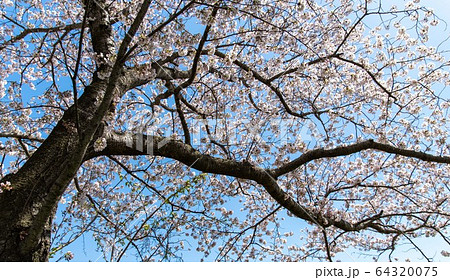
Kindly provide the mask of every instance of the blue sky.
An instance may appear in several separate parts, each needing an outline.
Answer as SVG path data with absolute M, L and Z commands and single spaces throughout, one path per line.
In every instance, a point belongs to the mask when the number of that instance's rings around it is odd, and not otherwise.
M 450 25 L 446 26 L 445 22 L 450 23 L 450 14 L 447 12 L 449 3 L 447 0 L 422 0 L 421 3 L 426 6 L 433 8 L 438 16 L 442 19 L 441 23 L 430 35 L 429 45 L 439 45 L 445 37 L 446 39 L 450 34 Z M 102 254 L 96 250 L 96 244 L 89 232 L 86 235 L 81 237 L 75 242 L 63 250 L 62 253 L 72 251 L 75 255 L 74 261 L 103 261 Z M 443 243 L 441 239 L 432 239 L 420 238 L 417 241 L 428 254 L 438 260 L 446 261 L 447 259 L 442 257 L 439 252 L 445 248 L 450 251 L 448 244 Z M 340 253 L 336 259 L 344 261 L 372 261 L 371 257 L 364 257 L 359 252 L 348 250 L 344 253 Z M 402 249 L 398 250 L 395 256 L 402 260 L 409 258 L 413 260 L 420 260 L 420 255 L 413 250 L 410 250 L 411 246 L 406 246 Z M 295 232 L 298 232 L 299 227 L 306 225 L 304 222 L 299 220 L 296 224 L 284 224 L 285 229 L 291 229 Z M 382 1 L 387 6 L 394 4 L 400 6 L 409 1 L 398 0 Z M 195 253 L 186 252 L 185 256 L 187 260 L 194 260 L 199 256 Z M 442 49 L 450 49 L 450 42 L 446 41 L 441 46 Z M 123 260 L 132 261 L 136 259 L 131 255 Z M 57 254 L 51 261 L 57 260 L 61 255 Z M 295 240 L 292 237 L 290 241 Z M 62 213 L 59 211 L 58 216 Z M 24 99 L 25 103 L 28 100 Z M 60 210 L 64 208 L 61 206 Z M 450 54 L 447 56 L 450 58 Z
M 445 22 L 450 23 L 450 15 L 448 12 L 448 1 L 442 0 L 430 1 L 421 1 L 421 4 L 433 8 L 441 20 L 441 23 L 430 35 L 429 45 L 439 45 L 443 49 L 450 49 L 450 43 L 448 40 L 442 44 L 443 39 L 450 35 L 450 26 L 446 26 Z M 101 252 L 96 251 L 96 245 L 89 233 L 85 236 L 80 238 L 75 242 L 63 250 L 63 252 L 70 250 L 75 254 L 74 261 L 103 261 Z M 440 251 L 446 248 L 450 250 L 447 243 L 443 242 L 441 238 L 419 238 L 414 241 L 421 246 L 427 255 L 432 257 L 436 261 L 447 261 L 448 259 L 441 256 Z M 399 245 L 398 249 L 392 257 L 402 261 L 409 259 L 416 261 L 425 261 L 417 251 L 411 249 L 410 243 L 403 245 Z M 361 252 L 351 249 L 337 255 L 336 260 L 347 261 L 372 261 L 372 255 L 366 256 Z M 298 223 L 281 225 L 287 229 L 291 229 L 295 232 L 307 224 L 302 221 L 298 221 Z M 400 7 L 409 1 L 395 0 L 389 1 L 382 1 L 386 8 L 394 4 Z M 186 260 L 195 260 L 200 256 L 194 252 L 186 252 L 185 255 Z M 380 257 L 380 260 L 388 261 L 388 252 Z M 288 242 L 295 242 L 294 240 L 298 238 L 297 234 L 290 238 Z M 131 255 L 123 260 L 132 261 L 136 259 Z M 58 259 L 58 254 L 52 261 Z

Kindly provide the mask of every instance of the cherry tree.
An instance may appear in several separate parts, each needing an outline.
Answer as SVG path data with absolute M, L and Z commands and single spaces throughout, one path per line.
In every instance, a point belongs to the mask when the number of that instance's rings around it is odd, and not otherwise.
M 445 88 L 449 81 L 445 49 L 426 43 L 439 18 L 416 0 L 390 7 L 380 0 L 214 1 L 167 0 L 163 1 L 92 0 L 72 1 L 2 0 L 1 4 L 0 42 L 0 129 L 2 161 L 0 188 L 0 261 L 45 261 L 57 255 L 71 260 L 73 255 L 65 249 L 82 236 L 91 236 L 106 260 L 118 261 L 131 257 L 144 261 L 182 259 L 188 250 L 195 251 L 200 260 L 334 260 L 339 252 L 358 250 L 379 256 L 395 257 L 399 244 L 407 244 L 428 260 L 432 258 L 414 241 L 418 237 L 435 237 L 448 244 L 450 164 L 448 133 L 450 100 Z

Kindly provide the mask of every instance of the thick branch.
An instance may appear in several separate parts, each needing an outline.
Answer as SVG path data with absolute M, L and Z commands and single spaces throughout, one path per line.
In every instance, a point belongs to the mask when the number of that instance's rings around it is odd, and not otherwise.
M 35 137 L 23 134 L 15 133 L 6 133 L 0 132 L 0 138 L 12 138 L 26 140 L 41 142 L 45 141 L 44 140 L 44 139 L 37 137 Z
M 188 79 L 191 75 L 191 70 L 180 70 L 163 66 L 165 62 L 157 61 L 150 64 L 142 65 L 138 66 L 125 70 L 124 75 L 125 79 L 122 79 L 128 83 L 123 87 L 129 90 L 137 87 L 142 86 L 150 82 L 155 79 L 166 80 L 164 81 L 183 79 Z
M 13 37 L 0 45 L 0 50 L 2 50 L 8 46 L 17 42 L 25 38 L 27 35 L 39 33 L 51 33 L 61 31 L 70 31 L 72 30 L 81 28 L 82 24 L 83 23 L 73 23 L 75 24 L 64 25 L 52 27 L 45 28 L 41 27 L 37 28 L 31 28 L 23 30 L 21 33 Z
M 299 204 L 287 193 L 279 186 L 275 178 L 267 171 L 260 167 L 251 164 L 245 161 L 241 162 L 233 160 L 214 157 L 200 152 L 196 150 L 191 146 L 180 141 L 158 136 L 115 134 L 106 135 L 107 139 L 107 145 L 105 149 L 99 152 L 91 151 L 86 154 L 85 160 L 104 155 L 154 155 L 174 159 L 190 167 L 206 173 L 225 175 L 243 179 L 253 180 L 263 186 L 272 198 L 294 215 L 300 218 L 323 227 L 335 226 L 345 231 L 357 231 L 368 228 L 387 234 L 392 233 L 398 233 L 398 230 L 388 228 L 371 219 L 366 221 L 353 223 L 343 220 L 325 216 L 319 211 L 306 208 Z M 143 145 L 137 147 L 137 143 Z
M 367 140 L 365 141 L 345 146 L 338 147 L 331 149 L 317 149 L 306 152 L 296 159 L 278 168 L 270 170 L 269 173 L 275 178 L 290 172 L 307 163 L 318 159 L 344 156 L 360 152 L 364 150 L 372 149 L 382 151 L 387 153 L 399 155 L 407 157 L 414 158 L 429 162 L 444 163 L 450 163 L 450 156 L 437 156 L 421 152 L 408 149 L 399 148 L 392 145 L 375 142 L 374 140 Z

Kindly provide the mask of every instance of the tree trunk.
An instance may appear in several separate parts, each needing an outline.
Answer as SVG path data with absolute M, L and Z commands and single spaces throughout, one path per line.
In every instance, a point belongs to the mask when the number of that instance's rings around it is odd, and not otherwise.
M 47 261 L 49 254 L 52 222 L 59 200 L 81 165 L 88 145 L 80 145 L 80 137 L 88 137 L 92 139 L 94 135 L 84 135 L 85 128 L 94 126 L 90 120 L 98 106 L 101 99 L 105 84 L 100 80 L 85 88 L 85 92 L 78 102 L 78 110 L 80 135 L 76 128 L 76 112 L 74 107 L 69 108 L 48 137 L 20 169 L 17 173 L 5 176 L 1 181 L 3 183 L 9 181 L 11 185 L 11 190 L 5 190 L 0 195 L 0 261 Z
M 51 231 L 52 222 L 59 200 L 84 160 L 87 148 L 92 146 L 93 139 L 102 134 L 102 119 L 112 102 L 114 93 L 122 93 L 126 91 L 127 87 L 117 82 L 122 74 L 122 66 L 117 64 L 115 73 L 108 63 L 99 63 L 96 67 L 91 84 L 85 88 L 83 94 L 78 100 L 77 105 L 69 108 L 48 137 L 20 169 L 17 173 L 5 176 L 0 182 L 3 183 L 7 181 L 11 182 L 11 190 L 5 190 L 0 195 L 0 261 L 47 261 L 49 256 Z M 114 48 L 112 29 L 110 22 L 109 14 L 105 9 L 106 1 L 83 1 L 86 11 L 86 16 L 91 36 L 93 49 L 96 54 L 111 55 Z M 104 80 L 97 76 L 101 73 L 110 73 L 109 79 Z M 128 38 L 123 50 L 124 52 L 132 40 Z M 138 23 L 143 19 L 146 13 L 142 13 Z
M 19 201 L 27 198 L 23 196 L 24 192 L 21 195 L 16 192 L 9 192 L 0 198 L 0 206 L 2 210 L 0 213 L 0 261 L 14 261 L 27 262 L 34 261 L 39 262 L 48 261 L 51 238 L 51 226 L 54 215 L 54 210 L 51 214 L 38 232 L 33 232 L 33 240 L 31 240 L 31 232 L 33 224 L 33 214 L 37 214 L 38 208 L 45 203 L 31 203 L 31 201 L 25 205 Z M 56 205 L 53 209 L 56 210 Z

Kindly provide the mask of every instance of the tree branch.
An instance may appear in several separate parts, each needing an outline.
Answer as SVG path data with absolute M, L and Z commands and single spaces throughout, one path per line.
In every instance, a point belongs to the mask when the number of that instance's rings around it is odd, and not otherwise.
M 0 45 L 0 51 L 7 47 L 7 46 L 15 43 L 23 39 L 28 35 L 30 34 L 41 33 L 49 33 L 61 31 L 70 31 L 76 29 L 81 28 L 82 24 L 83 23 L 73 23 L 75 24 L 64 25 L 52 27 L 44 28 L 32 28 L 23 30 L 21 33 L 16 36 L 13 37 Z
M 106 135 L 107 145 L 105 149 L 97 152 L 93 151 L 86 153 L 85 161 L 98 156 L 123 155 L 151 155 L 164 157 L 173 159 L 197 170 L 208 173 L 230 176 L 237 178 L 252 180 L 263 186 L 272 198 L 297 217 L 318 225 L 323 228 L 334 226 L 345 231 L 358 231 L 369 228 L 385 234 L 401 232 L 394 228 L 389 228 L 371 219 L 366 221 L 352 223 L 338 218 L 325 216 L 320 211 L 302 206 L 280 187 L 270 171 L 265 170 L 261 167 L 255 166 L 246 161 L 241 162 L 234 160 L 215 157 L 202 153 L 196 150 L 191 146 L 180 141 L 158 136 L 109 133 L 111 134 Z M 143 146 L 137 148 L 136 143 L 143 143 Z M 370 143 L 373 141 L 366 141 L 365 143 Z M 347 150 L 346 147 L 340 149 Z
M 450 164 L 450 156 L 437 156 L 425 153 L 407 149 L 399 148 L 392 145 L 380 143 L 373 140 L 367 140 L 365 141 L 345 146 L 342 146 L 331 149 L 317 149 L 306 152 L 296 159 L 278 168 L 270 170 L 269 173 L 275 178 L 290 172 L 307 163 L 318 159 L 344 156 L 360 152 L 364 150 L 372 149 L 382 151 L 387 153 L 399 155 L 418 159 L 429 162 L 444 163 Z
M 276 87 L 272 84 L 270 79 L 267 79 L 262 76 L 256 71 L 250 68 L 249 66 L 242 62 L 238 60 L 234 60 L 233 63 L 242 69 L 248 72 L 251 72 L 254 78 L 262 83 L 272 90 L 277 96 L 287 113 L 293 116 L 301 118 L 305 118 L 308 115 L 310 115 L 310 113 L 300 113 L 293 111 L 292 110 L 287 103 L 281 91 Z M 223 59 L 226 59 L 227 55 L 226 54 L 216 50 L 215 55 Z
M 27 135 L 15 133 L 4 133 L 0 132 L 0 138 L 10 138 L 23 139 L 33 141 L 42 142 L 45 140 L 43 139 L 38 137 L 34 137 Z

